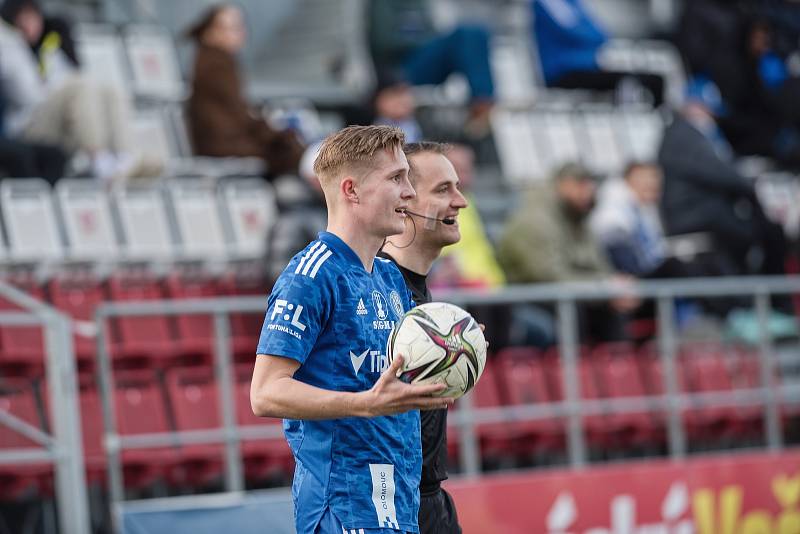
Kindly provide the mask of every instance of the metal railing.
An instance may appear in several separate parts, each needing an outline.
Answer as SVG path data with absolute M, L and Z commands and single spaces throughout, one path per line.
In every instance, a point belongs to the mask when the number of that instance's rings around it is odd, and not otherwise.
M 466 475 L 480 473 L 480 458 L 476 424 L 566 417 L 568 455 L 571 466 L 582 466 L 588 461 L 583 416 L 596 414 L 640 412 L 644 409 L 666 411 L 668 448 L 672 458 L 686 456 L 687 442 L 681 412 L 689 405 L 764 406 L 765 440 L 769 449 L 778 450 L 784 447 L 777 398 L 795 403 L 800 397 L 800 387 L 771 384 L 775 366 L 768 322 L 771 311 L 770 295 L 800 293 L 799 277 L 744 277 L 643 282 L 633 287 L 637 296 L 657 301 L 658 343 L 664 378 L 664 396 L 582 400 L 577 371 L 579 347 L 576 307 L 579 302 L 607 300 L 626 293 L 625 289 L 609 284 L 577 283 L 507 287 L 502 289 L 441 292 L 435 294 L 436 299 L 461 305 L 506 304 L 554 302 L 559 326 L 559 350 L 563 374 L 564 401 L 542 405 L 525 405 L 475 409 L 469 395 L 460 400 L 460 408 L 451 414 L 450 422 L 460 427 L 462 467 Z M 221 298 L 107 303 L 97 308 L 96 319 L 98 328 L 97 351 L 109 468 L 109 479 L 112 510 L 124 500 L 121 460 L 122 450 L 169 446 L 192 443 L 225 443 L 225 481 L 227 491 L 241 491 L 245 484 L 238 444 L 244 439 L 273 438 L 282 435 L 279 427 L 238 426 L 236 420 L 230 341 L 229 314 L 243 312 L 266 313 L 265 297 Z M 108 322 L 112 317 L 205 314 L 214 317 L 215 353 L 214 358 L 223 426 L 217 429 L 123 436 L 119 435 L 112 404 L 113 394 Z M 746 390 L 694 393 L 679 392 L 676 364 L 677 343 L 674 319 L 674 298 L 679 297 L 725 297 L 752 295 L 761 333 L 759 356 L 761 387 Z
M 70 318 L 0 280 L 0 295 L 28 312 L 0 312 L 0 324 L 7 326 L 42 326 L 44 333 L 46 382 L 50 399 L 49 406 L 52 425 L 52 435 L 5 411 L 0 411 L 0 430 L 9 429 L 42 446 L 0 450 L 0 464 L 41 463 L 53 463 L 60 529 L 65 534 L 84 534 L 90 531 L 88 497 L 86 489 L 75 363 Z

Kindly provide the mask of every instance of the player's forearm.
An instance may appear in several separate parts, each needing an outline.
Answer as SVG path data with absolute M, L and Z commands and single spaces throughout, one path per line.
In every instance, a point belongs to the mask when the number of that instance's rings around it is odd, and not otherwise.
M 328 390 L 309 385 L 287 376 L 275 379 L 262 385 L 251 393 L 251 406 L 255 415 L 262 417 L 270 417 L 294 419 L 330 419 L 368 415 L 365 405 L 365 392 L 360 393 L 342 392 Z

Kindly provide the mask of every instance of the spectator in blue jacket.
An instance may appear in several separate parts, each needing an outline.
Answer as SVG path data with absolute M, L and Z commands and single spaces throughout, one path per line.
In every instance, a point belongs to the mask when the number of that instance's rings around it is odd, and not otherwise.
M 664 81 L 659 75 L 636 72 L 606 71 L 602 69 L 598 62 L 598 54 L 608 40 L 608 35 L 586 10 L 581 0 L 532 0 L 533 12 L 533 33 L 539 55 L 545 83 L 550 87 L 574 89 L 614 90 L 623 79 L 634 79 L 652 94 L 654 106 L 663 103 Z
M 452 73 L 460 73 L 466 78 L 471 91 L 470 116 L 467 126 L 468 133 L 482 134 L 488 130 L 488 118 L 494 99 L 494 85 L 489 60 L 489 32 L 483 25 L 460 25 L 448 32 L 439 32 L 434 27 L 427 0 L 369 0 L 368 5 L 368 35 L 372 58 L 379 73 L 392 72 L 403 77 L 412 86 L 442 84 Z

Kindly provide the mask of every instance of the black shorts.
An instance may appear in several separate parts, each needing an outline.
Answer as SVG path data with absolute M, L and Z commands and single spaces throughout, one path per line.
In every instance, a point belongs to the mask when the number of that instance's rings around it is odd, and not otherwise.
M 429 494 L 421 494 L 419 514 L 419 522 L 420 534 L 461 534 L 462 531 L 458 521 L 457 513 L 451 496 L 443 489 L 439 489 Z

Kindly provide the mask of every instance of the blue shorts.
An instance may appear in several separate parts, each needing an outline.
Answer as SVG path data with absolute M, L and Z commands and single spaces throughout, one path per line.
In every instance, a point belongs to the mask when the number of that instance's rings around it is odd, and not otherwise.
M 400 531 L 386 528 L 369 528 L 345 529 L 337 518 L 333 514 L 329 506 L 322 517 L 313 534 L 412 534 L 414 533 Z

